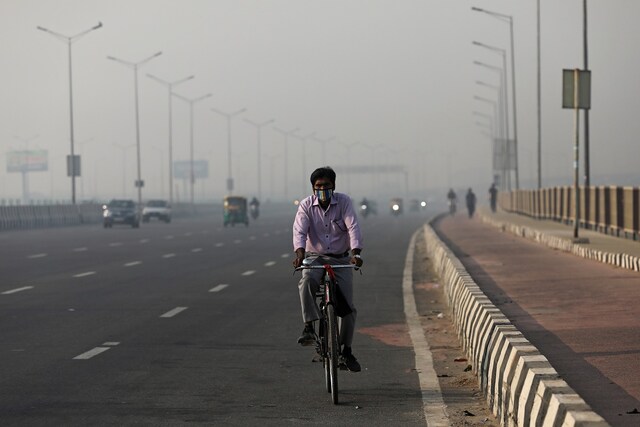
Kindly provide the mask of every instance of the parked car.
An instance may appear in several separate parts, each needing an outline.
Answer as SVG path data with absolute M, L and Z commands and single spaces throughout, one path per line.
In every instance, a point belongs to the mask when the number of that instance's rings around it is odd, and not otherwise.
M 171 208 L 169 204 L 166 200 L 149 200 L 146 205 L 143 209 L 142 214 L 142 218 L 143 222 L 149 222 L 151 218 L 156 218 L 167 223 L 171 223 Z
M 103 206 L 103 223 L 105 228 L 110 228 L 115 224 L 129 225 L 133 228 L 138 228 L 140 224 L 140 215 L 133 200 L 113 199 L 108 204 Z

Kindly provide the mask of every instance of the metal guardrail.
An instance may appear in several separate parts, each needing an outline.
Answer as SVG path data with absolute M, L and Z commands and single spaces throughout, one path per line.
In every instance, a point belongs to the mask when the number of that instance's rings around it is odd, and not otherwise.
M 580 227 L 636 240 L 640 239 L 640 188 L 636 187 L 601 186 L 579 187 L 579 195 L 580 205 L 578 222 Z M 498 201 L 501 208 L 506 211 L 525 215 L 538 219 L 543 219 L 559 221 L 568 224 L 573 224 L 576 210 L 573 194 L 574 188 L 569 186 L 548 188 L 536 190 L 521 190 L 500 193 Z

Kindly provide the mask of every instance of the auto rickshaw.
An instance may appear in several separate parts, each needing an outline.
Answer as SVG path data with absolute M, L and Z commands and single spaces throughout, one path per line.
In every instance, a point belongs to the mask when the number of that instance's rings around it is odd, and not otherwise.
M 247 213 L 247 200 L 245 197 L 235 196 L 227 196 L 224 198 L 223 211 L 224 225 L 225 227 L 230 224 L 233 226 L 237 223 L 243 223 L 247 226 L 249 225 L 249 221 Z

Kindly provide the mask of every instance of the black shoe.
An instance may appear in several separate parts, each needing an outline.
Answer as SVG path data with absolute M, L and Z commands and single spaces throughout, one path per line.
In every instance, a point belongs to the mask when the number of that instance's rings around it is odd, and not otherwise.
M 345 347 L 339 359 L 340 366 L 345 368 L 351 372 L 361 372 L 361 367 L 357 360 L 353 355 L 350 347 Z
M 305 323 L 305 327 L 300 337 L 299 337 L 297 342 L 303 346 L 310 346 L 316 343 L 315 333 L 313 327 L 314 326 L 310 323 L 306 324 Z

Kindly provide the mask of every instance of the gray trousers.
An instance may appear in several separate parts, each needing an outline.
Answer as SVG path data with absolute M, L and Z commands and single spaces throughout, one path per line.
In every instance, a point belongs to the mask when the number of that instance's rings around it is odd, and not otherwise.
M 308 322 L 318 320 L 321 316 L 316 300 L 315 296 L 320 286 L 320 282 L 324 271 L 320 269 L 302 270 L 302 277 L 298 284 L 301 303 L 303 321 Z M 335 269 L 336 278 L 339 287 L 352 312 L 348 315 L 340 319 L 340 344 L 350 347 L 352 343 L 354 334 L 357 311 L 353 303 L 353 269 L 348 269 Z M 337 258 L 335 263 L 345 264 L 349 263 L 351 257 Z

